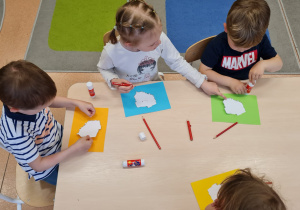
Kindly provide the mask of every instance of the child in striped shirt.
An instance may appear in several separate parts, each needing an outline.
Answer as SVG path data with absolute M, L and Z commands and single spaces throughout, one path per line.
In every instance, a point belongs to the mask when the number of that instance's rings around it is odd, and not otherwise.
M 78 155 L 88 151 L 92 143 L 92 139 L 88 136 L 79 139 L 75 144 L 68 148 L 61 151 L 61 142 L 63 134 L 63 128 L 54 118 L 49 107 L 61 108 L 65 107 L 70 108 L 78 107 L 83 112 L 90 117 L 95 114 L 95 110 L 92 104 L 87 102 L 56 96 L 57 90 L 54 82 L 48 74 L 32 63 L 22 60 L 11 62 L 0 69 L 0 99 L 3 103 L 3 107 L 0 122 L 0 141 L 15 158 L 19 165 L 29 174 L 29 179 L 33 176 L 36 181 L 43 180 L 51 184 L 56 185 L 58 166 L 60 162 L 72 156 Z

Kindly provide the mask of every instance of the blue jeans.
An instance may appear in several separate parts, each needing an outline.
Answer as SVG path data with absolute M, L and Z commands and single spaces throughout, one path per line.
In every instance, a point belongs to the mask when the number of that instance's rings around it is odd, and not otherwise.
M 54 170 L 49 176 L 42 180 L 50 184 L 55 185 L 56 185 L 57 181 L 58 172 L 59 166 L 57 166 Z

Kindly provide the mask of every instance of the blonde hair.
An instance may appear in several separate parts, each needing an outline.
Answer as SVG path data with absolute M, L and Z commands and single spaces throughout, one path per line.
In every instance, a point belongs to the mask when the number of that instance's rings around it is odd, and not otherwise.
M 116 36 L 115 30 L 117 30 L 119 34 L 123 41 L 136 45 L 139 44 L 142 35 L 148 31 L 154 29 L 159 23 L 160 25 L 160 20 L 158 16 L 153 7 L 141 0 L 134 0 L 128 2 L 118 9 L 116 16 L 116 29 L 114 28 L 111 32 L 109 38 L 112 44 L 118 43 Z
M 252 47 L 258 45 L 261 41 L 266 31 L 269 24 L 270 16 L 271 12 L 269 6 L 265 0 L 238 0 L 233 3 L 231 8 L 228 13 L 226 22 L 227 26 L 227 33 L 235 45 L 239 47 Z
M 215 208 L 219 210 L 233 210 L 237 209 L 250 210 L 286 210 L 285 204 L 283 202 L 280 198 L 278 194 L 274 191 L 272 187 L 267 184 L 268 181 L 263 178 L 265 177 L 259 177 L 252 175 L 250 170 L 248 167 L 247 169 L 239 170 L 233 175 L 224 180 L 220 189 L 218 193 L 218 198 L 215 203 Z

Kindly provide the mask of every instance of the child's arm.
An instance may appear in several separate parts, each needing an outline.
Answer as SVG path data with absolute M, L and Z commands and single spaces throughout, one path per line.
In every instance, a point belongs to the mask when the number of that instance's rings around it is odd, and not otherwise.
M 130 92 L 130 91 L 133 87 L 134 86 L 128 87 L 130 86 L 126 87 L 122 86 L 122 87 L 115 86 L 111 83 L 113 82 L 122 83 L 132 84 L 130 82 L 124 79 L 119 79 L 119 77 L 114 68 L 113 60 L 111 58 L 108 54 L 105 48 L 104 48 L 101 54 L 100 60 L 99 61 L 97 65 L 97 67 L 103 78 L 104 78 L 108 85 L 111 89 L 115 89 L 116 88 L 119 92 L 124 93 Z
M 249 73 L 249 78 L 250 82 L 255 83 L 255 80 L 257 80 L 261 78 L 265 71 L 271 72 L 275 72 L 280 70 L 282 68 L 283 64 L 283 63 L 279 55 L 278 54 L 274 57 L 266 60 L 262 60 L 256 63 L 251 69 Z
M 208 95 L 218 95 L 224 98 L 225 99 L 227 99 L 220 91 L 217 84 L 214 82 L 209 82 L 205 80 L 204 80 L 201 86 L 200 86 L 204 92 Z
M 75 144 L 74 144 L 68 148 L 52 155 L 47 156 L 43 157 L 39 156 L 32 162 L 28 164 L 34 171 L 39 172 L 44 171 L 67 159 L 68 158 L 82 154 L 88 151 L 88 149 L 91 147 L 93 140 L 88 136 L 80 138 Z
M 209 80 L 215 82 L 220 85 L 228 87 L 236 94 L 242 94 L 246 93 L 247 90 L 245 84 L 238 80 L 227 76 L 222 75 L 216 72 L 209 67 L 201 63 L 199 69 L 199 70 L 202 74 L 206 74 Z
M 173 70 L 179 73 L 192 83 L 198 88 L 201 87 L 201 88 L 206 94 L 211 95 L 219 95 L 223 97 L 224 98 L 226 98 L 219 90 L 216 84 L 209 82 L 206 81 L 206 75 L 204 75 L 199 72 L 186 61 L 179 53 L 175 47 L 169 39 L 164 33 L 162 33 L 161 38 L 161 49 L 160 49 L 162 53 L 161 56 L 165 61 L 168 66 Z
M 58 96 L 56 96 L 53 102 L 50 106 L 50 107 L 57 108 L 73 108 L 77 107 L 83 112 L 90 117 L 92 117 L 95 113 L 95 109 L 93 105 L 91 103 L 74 99 L 67 98 Z

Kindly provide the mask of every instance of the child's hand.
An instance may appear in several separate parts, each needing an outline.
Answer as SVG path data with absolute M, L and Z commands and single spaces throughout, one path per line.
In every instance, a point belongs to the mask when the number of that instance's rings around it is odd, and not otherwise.
M 94 104 L 92 104 L 88 102 L 80 101 L 76 101 L 76 106 L 83 112 L 88 116 L 91 117 L 95 114 L 95 109 L 93 105 Z
M 260 61 L 254 65 L 251 69 L 249 73 L 249 81 L 253 84 L 255 84 L 255 81 L 261 78 L 264 73 L 264 70 L 263 61 Z
M 219 91 L 219 89 L 216 83 L 214 82 L 209 82 L 205 80 L 204 81 L 201 86 L 202 90 L 207 94 L 210 95 L 218 95 L 224 98 L 224 99 L 228 99 Z
M 131 91 L 134 88 L 133 84 L 128 81 L 124 79 L 112 79 L 111 82 L 112 86 L 113 86 L 121 93 L 127 93 Z M 129 86 L 114 85 L 113 83 L 120 84 L 129 84 Z
M 246 84 L 241 82 L 241 81 L 234 79 L 232 79 L 232 80 L 229 87 L 230 87 L 231 90 L 236 94 L 245 94 L 247 92 L 246 85 Z
M 77 140 L 77 142 L 71 146 L 75 150 L 76 154 L 82 154 L 88 151 L 91 146 L 93 142 L 93 139 L 89 136 L 85 136 L 87 137 L 83 137 Z

